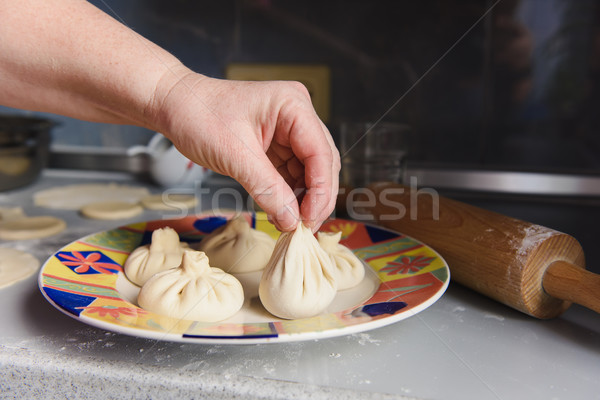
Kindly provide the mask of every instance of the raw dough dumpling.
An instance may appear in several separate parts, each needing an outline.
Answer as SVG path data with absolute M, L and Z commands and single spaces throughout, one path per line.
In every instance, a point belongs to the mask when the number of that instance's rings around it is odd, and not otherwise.
M 339 243 L 341 236 L 341 232 L 334 233 L 330 232 L 318 232 L 317 237 L 318 241 L 321 246 L 330 256 L 337 270 L 337 282 L 338 290 L 344 290 L 358 285 L 364 277 L 365 273 L 364 267 L 359 258 L 355 256 L 353 252 L 345 246 Z
M 269 312 L 278 317 L 288 319 L 293 319 L 311 317 L 322 313 L 332 301 L 337 291 L 335 267 L 330 257 L 321 247 L 311 231 L 301 223 L 295 231 L 283 233 L 278 240 L 272 256 L 264 270 L 259 287 L 259 296 L 263 305 Z
M 217 268 L 211 268 L 207 256 L 202 251 L 184 250 L 181 266 L 155 274 L 143 285 L 138 296 L 138 303 L 143 309 L 175 318 L 208 322 L 220 321 L 233 315 L 242 307 L 244 300 L 244 294 L 242 285 L 235 277 Z
M 183 252 L 188 247 L 187 243 L 179 241 L 179 237 L 176 231 L 170 227 L 166 227 L 155 230 L 152 234 L 151 243 L 137 248 L 132 252 L 125 262 L 124 269 L 125 274 L 129 280 L 138 285 L 141 286 L 151 277 L 158 272 L 177 267 L 181 264 Z
M 242 215 L 234 218 L 205 237 L 199 244 L 198 249 L 206 253 L 210 261 L 211 266 L 220 268 L 229 273 L 239 273 L 256 271 L 264 269 L 268 262 L 275 247 L 275 240 L 266 233 L 252 228 L 246 219 Z

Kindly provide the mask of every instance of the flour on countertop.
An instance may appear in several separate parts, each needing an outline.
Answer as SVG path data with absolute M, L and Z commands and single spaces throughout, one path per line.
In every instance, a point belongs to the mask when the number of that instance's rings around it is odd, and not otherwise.
M 381 340 L 374 339 L 367 333 L 356 333 L 358 334 L 353 334 L 352 337 L 354 337 L 358 338 L 358 342 L 360 345 L 373 344 L 379 346 Z
M 503 316 L 495 314 L 489 313 L 485 313 L 484 316 L 484 318 L 489 319 L 494 319 L 500 321 L 504 321 L 505 319 Z

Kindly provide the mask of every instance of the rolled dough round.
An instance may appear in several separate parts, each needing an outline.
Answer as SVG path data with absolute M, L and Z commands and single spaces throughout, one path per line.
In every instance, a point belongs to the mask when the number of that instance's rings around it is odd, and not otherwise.
M 81 184 L 71 185 L 39 191 L 34 194 L 34 203 L 38 206 L 55 209 L 79 210 L 84 206 L 91 203 L 106 201 L 120 201 L 134 203 L 139 202 L 141 198 L 150 194 L 147 188 L 112 184 Z
M 30 254 L 16 249 L 8 248 L 0 248 L 0 289 L 9 286 L 34 274 L 40 266 L 39 260 Z
M 17 240 L 41 238 L 54 235 L 62 231 L 66 228 L 66 224 L 64 220 L 50 216 L 36 216 L 34 217 L 25 217 L 0 221 L 0 239 L 11 240 Z
M 20 207 L 0 207 L 0 220 L 6 220 L 20 218 L 25 216 L 23 209 Z
M 147 196 L 141 199 L 141 203 L 145 208 L 153 210 L 161 210 L 168 211 L 193 208 L 197 203 L 197 199 L 194 195 L 182 194 L 165 194 L 156 194 Z
M 109 220 L 127 219 L 138 215 L 143 212 L 143 208 L 138 204 L 116 201 L 106 201 L 102 202 L 98 202 L 87 204 L 80 209 L 81 214 L 86 217 L 94 219 Z

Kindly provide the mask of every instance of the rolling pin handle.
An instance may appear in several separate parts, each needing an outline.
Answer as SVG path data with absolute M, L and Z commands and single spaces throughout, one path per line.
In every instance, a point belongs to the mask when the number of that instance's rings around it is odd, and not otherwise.
M 600 313 L 600 275 L 595 274 L 565 261 L 556 261 L 548 266 L 543 278 L 543 287 L 546 292 L 553 297 L 579 304 L 597 312 Z

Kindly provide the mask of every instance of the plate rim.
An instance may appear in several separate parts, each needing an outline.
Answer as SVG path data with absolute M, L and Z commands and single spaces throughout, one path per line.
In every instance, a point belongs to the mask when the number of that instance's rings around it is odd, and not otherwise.
M 83 314 L 77 316 L 70 312 L 47 295 L 44 289 L 44 271 L 49 262 L 62 250 L 76 243 L 99 234 L 140 224 L 146 224 L 161 221 L 179 220 L 186 218 L 230 217 L 231 213 L 226 212 L 216 213 L 209 211 L 196 214 L 190 214 L 182 218 L 159 219 L 145 220 L 117 226 L 85 235 L 65 244 L 49 256 L 41 266 L 38 275 L 38 288 L 46 300 L 56 309 L 73 319 L 102 330 L 134 337 L 153 340 L 193 344 L 245 344 L 284 343 L 331 338 L 369 331 L 387 326 L 402 321 L 419 313 L 436 303 L 445 293 L 449 285 L 451 277 L 448 263 L 437 251 L 425 243 L 411 236 L 395 230 L 372 223 L 357 221 L 351 219 L 335 218 L 328 220 L 357 223 L 391 233 L 411 240 L 424 246 L 438 258 L 443 264 L 447 277 L 440 288 L 431 296 L 419 304 L 399 313 L 360 323 L 319 331 L 297 332 L 276 332 L 271 335 L 250 335 L 246 337 L 217 335 L 189 335 L 177 333 L 155 331 L 138 327 L 128 327 L 93 318 Z M 242 214 L 251 215 L 257 215 L 256 211 L 243 211 Z M 374 273 L 379 274 L 365 260 L 361 259 Z M 378 291 L 364 302 L 368 302 Z M 304 319 L 297 319 L 292 321 L 300 321 Z M 332 313 L 321 315 L 332 315 Z

